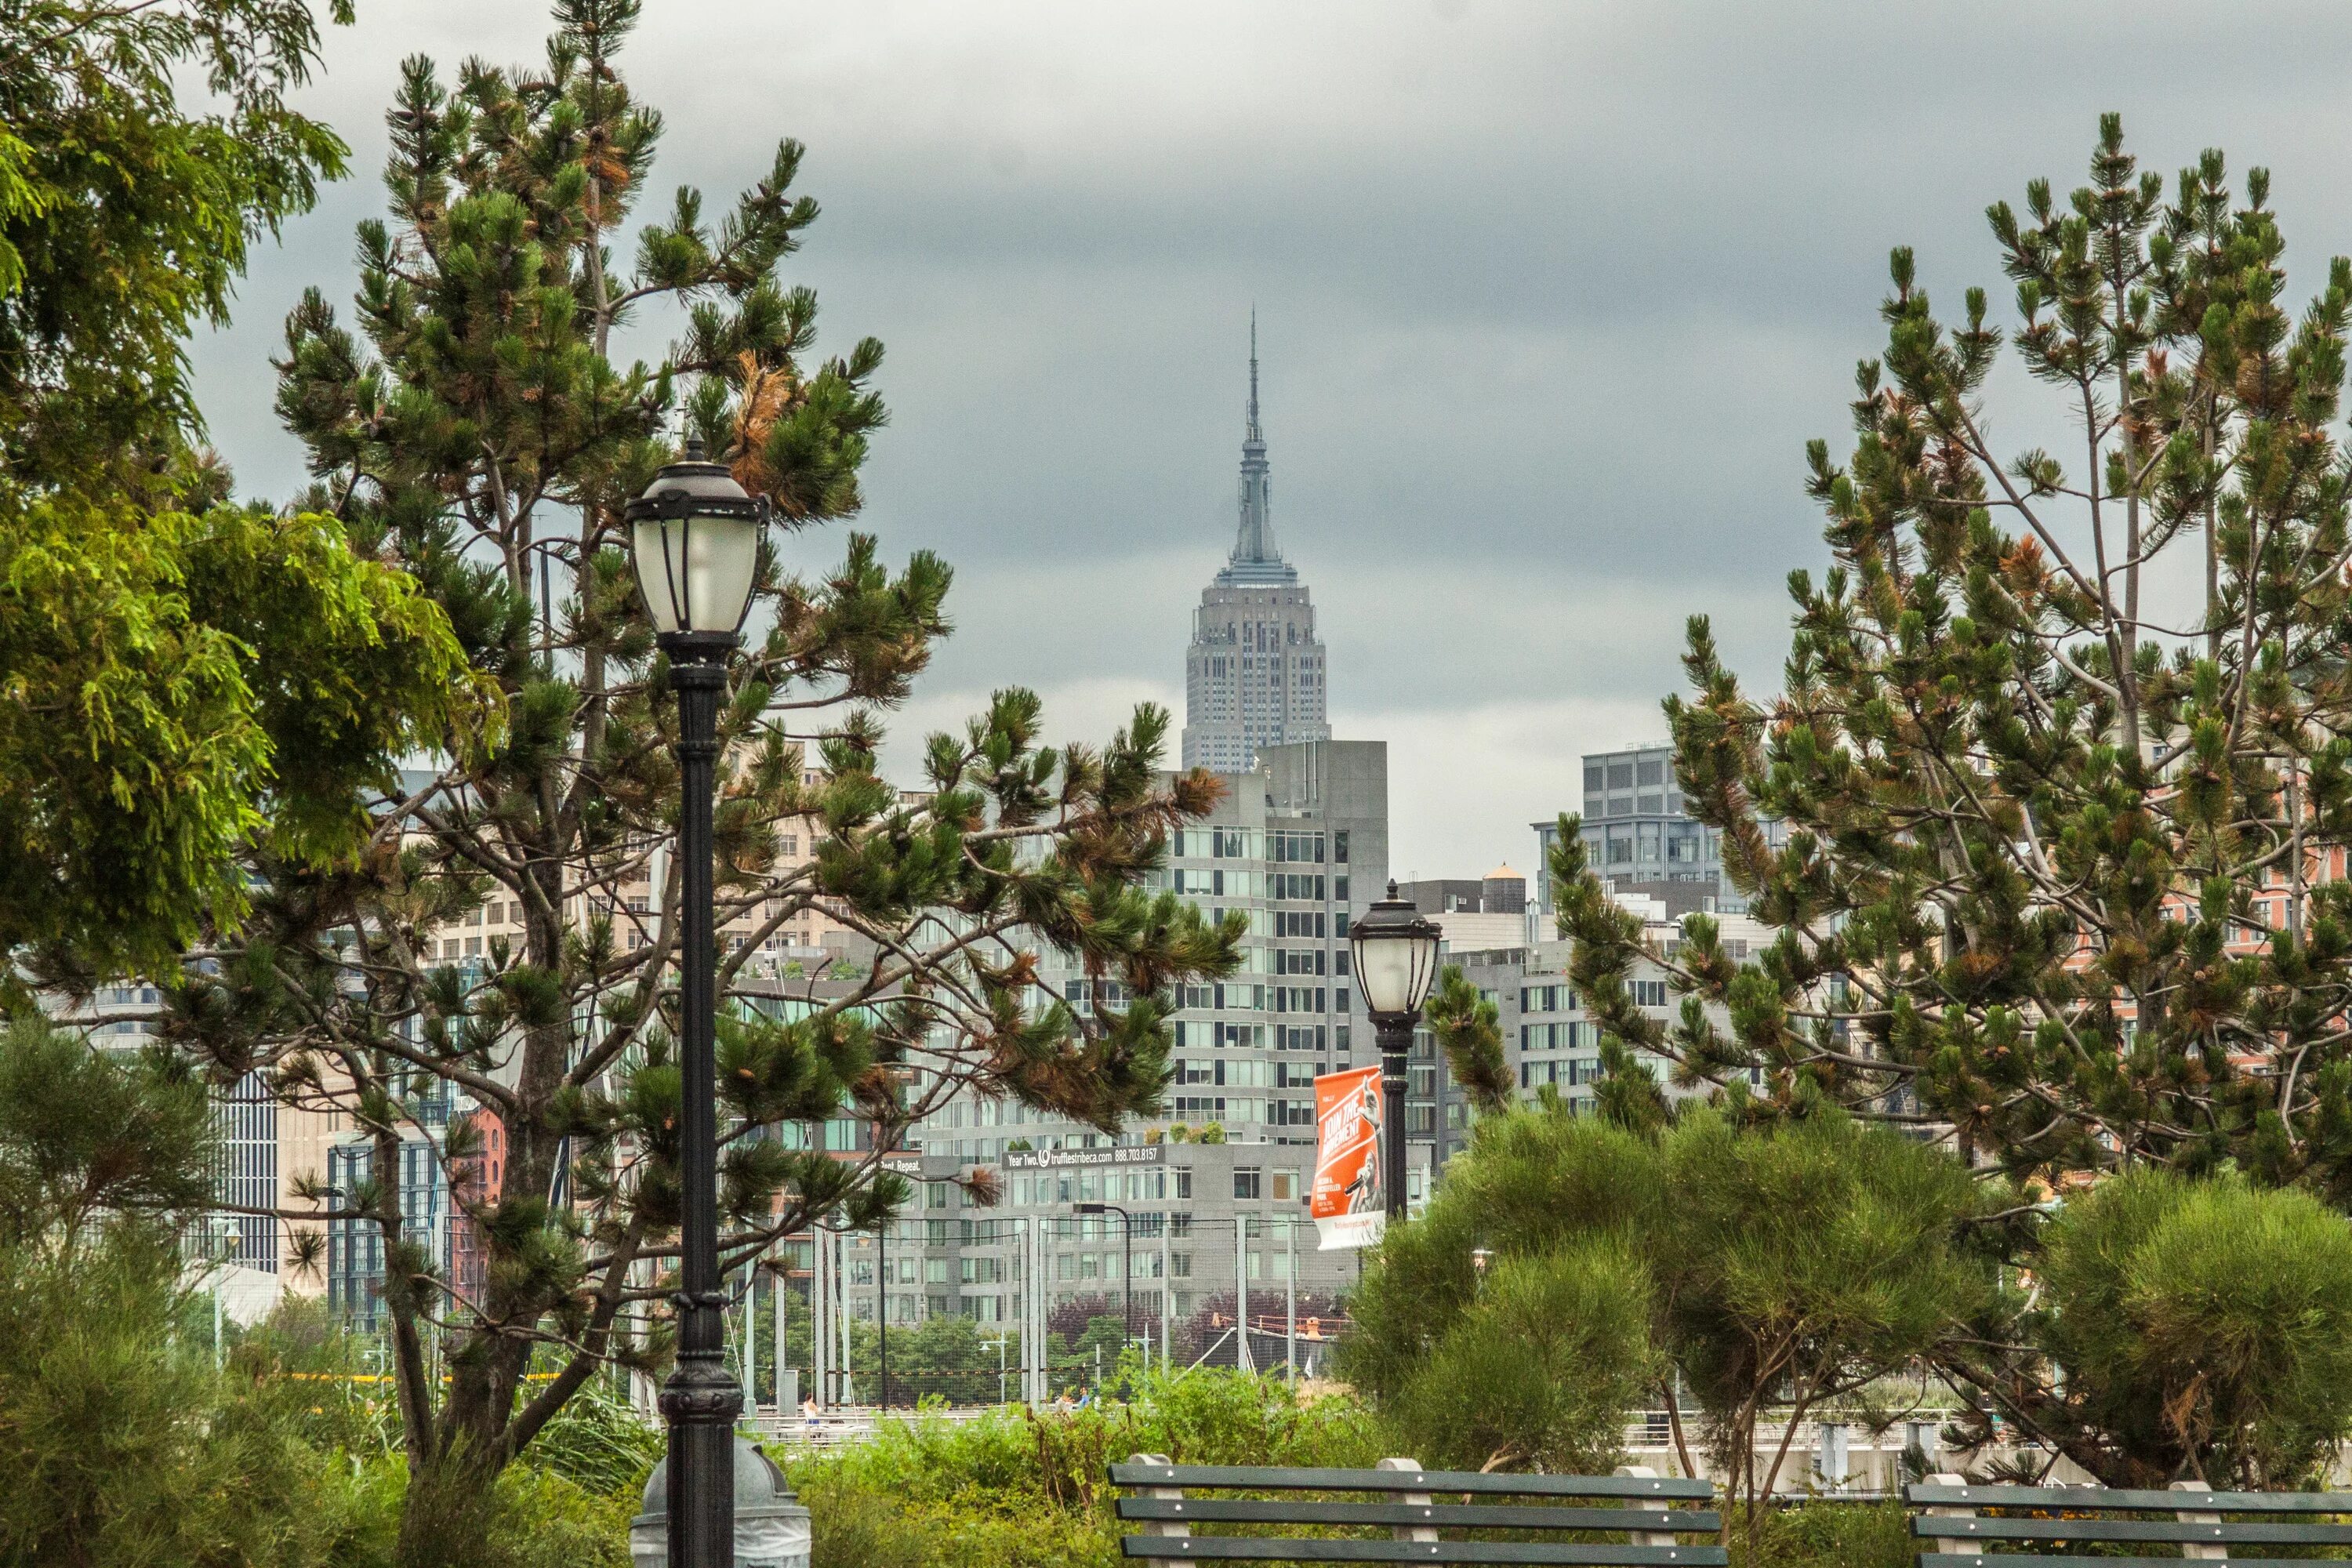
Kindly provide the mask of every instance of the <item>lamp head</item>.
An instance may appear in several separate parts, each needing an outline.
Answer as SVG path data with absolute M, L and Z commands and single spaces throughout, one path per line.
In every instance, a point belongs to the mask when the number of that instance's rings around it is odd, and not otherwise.
M 761 537 L 772 510 L 766 497 L 751 498 L 735 480 L 727 465 L 707 460 L 699 440 L 688 440 L 682 458 L 661 468 L 645 492 L 626 508 L 635 574 L 645 608 L 666 648 L 675 656 L 715 658 L 735 644 L 749 607 L 756 576 Z
M 1423 917 L 1412 903 L 1398 897 L 1397 884 L 1390 881 L 1387 899 L 1376 901 L 1351 927 L 1350 937 L 1355 973 L 1368 1011 L 1376 1021 L 1396 1021 L 1417 1016 L 1433 981 L 1441 932 L 1437 925 Z

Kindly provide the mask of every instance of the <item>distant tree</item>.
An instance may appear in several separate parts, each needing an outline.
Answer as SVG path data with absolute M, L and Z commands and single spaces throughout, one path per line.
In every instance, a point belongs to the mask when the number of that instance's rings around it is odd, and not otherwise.
M 2198 1172 L 2231 1162 L 2263 1184 L 2307 1182 L 2342 1208 L 2352 1197 L 2352 889 L 2340 863 L 2352 837 L 2352 596 L 2347 596 L 2346 465 L 2337 437 L 2352 264 L 2337 258 L 2299 317 L 2285 303 L 2283 237 L 2260 169 L 2234 194 L 2217 152 L 2182 170 L 2171 195 L 2126 151 L 2119 119 L 2105 117 L 2084 185 L 2060 200 L 2044 180 L 1988 215 L 2015 306 L 2007 329 L 1977 288 L 1952 325 L 1933 312 L 1908 248 L 1894 252 L 1884 354 L 1860 365 L 1849 459 L 1811 447 L 1809 491 L 1827 513 L 1828 575 L 1792 574 L 1797 616 L 1780 698 L 1759 704 L 1723 665 L 1705 618 L 1693 619 L 1686 663 L 1695 694 L 1667 702 L 1686 808 L 1720 836 L 1726 875 L 1776 938 L 1738 962 L 1710 917 L 1688 918 L 1675 952 L 1648 952 L 1638 921 L 1607 900 L 1571 817 L 1551 863 L 1580 994 L 1603 1031 L 1671 1059 L 1684 1083 L 1791 1112 L 1824 1098 L 1877 1117 L 1952 1122 L 1965 1149 L 2021 1177 L 2151 1162 Z M 1673 1024 L 1636 1007 L 1627 980 L 1643 956 L 1661 963 L 1684 1003 Z M 2069 422 L 2074 452 L 1996 449 L 1993 428 Z M 2011 365 L 2053 392 L 2051 416 L 2011 408 L 1994 373 Z M 2202 579 L 2201 605 L 2163 609 L 2158 583 Z M 1785 847 L 1768 843 L 1763 818 L 1786 824 Z
M 859 471 L 883 419 L 877 342 L 815 359 L 815 298 L 781 277 L 817 208 L 793 190 L 803 150 L 784 142 L 763 176 L 715 220 L 690 189 L 651 223 L 635 222 L 661 124 L 616 68 L 636 0 L 562 0 L 544 61 L 511 70 L 467 61 L 451 84 L 426 59 L 407 60 L 391 117 L 390 218 L 362 225 L 356 331 L 313 292 L 289 316 L 278 405 L 318 479 L 303 504 L 331 514 L 443 612 L 505 726 L 449 723 L 423 781 L 363 795 L 372 852 L 330 871 L 257 857 L 253 920 L 188 967 L 167 1014 L 169 1037 L 224 1071 L 258 1069 L 286 1102 L 335 1110 L 366 1140 L 375 1176 L 288 1213 L 351 1217 L 383 1234 L 391 1359 L 410 1475 L 401 1557 L 440 1568 L 480 1554 L 477 1518 L 500 1474 L 585 1383 L 614 1363 L 657 1373 L 667 1358 L 678 1198 L 674 967 L 678 947 L 674 697 L 631 581 L 624 507 L 672 456 L 672 416 L 780 510 L 785 544 L 763 553 L 748 646 L 730 668 L 718 818 L 725 1259 L 731 1270 L 816 1222 L 865 1229 L 886 1220 L 908 1189 L 873 1156 L 840 1162 L 807 1130 L 845 1108 L 874 1127 L 878 1150 L 960 1092 L 1011 1098 L 1108 1131 L 1161 1103 L 1176 982 L 1230 969 L 1242 931 L 1145 887 L 1173 826 L 1211 807 L 1213 776 L 1160 774 L 1167 714 L 1147 706 L 1106 747 L 1043 747 L 1036 698 L 1007 689 L 959 733 L 930 737 L 907 795 L 879 774 L 880 712 L 904 699 L 946 626 L 947 565 L 925 552 L 889 571 L 870 535 L 850 534 L 831 569 L 808 570 L 814 529 L 859 510 Z M 493 1122 L 500 1140 L 499 1192 L 455 1184 L 485 1284 L 470 1292 L 439 1268 L 403 1205 L 404 1149 L 423 1142 L 450 1170 L 476 1158 Z M 872 962 L 793 982 L 759 972 L 769 940 L 816 907 L 870 948 Z M 684 336 L 653 364 L 614 362 L 614 331 L 666 301 L 684 310 Z M 1035 986 L 1040 950 L 1053 945 L 1097 983 L 1084 1014 Z M 447 933 L 488 910 L 501 930 L 459 963 Z M 814 837 L 814 858 L 786 862 L 778 827 Z M 482 1114 L 440 1120 L 459 1095 Z

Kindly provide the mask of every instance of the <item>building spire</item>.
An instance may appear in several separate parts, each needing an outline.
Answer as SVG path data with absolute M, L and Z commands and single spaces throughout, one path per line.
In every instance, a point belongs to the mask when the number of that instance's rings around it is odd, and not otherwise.
M 1259 410 L 1258 384 L 1258 367 L 1255 311 L 1253 305 L 1250 322 L 1249 395 L 1245 428 L 1245 441 L 1262 443 Z
M 1250 563 L 1278 563 L 1283 561 L 1273 537 L 1270 515 L 1270 472 L 1260 419 L 1255 314 L 1254 306 L 1251 314 L 1249 370 L 1250 383 L 1240 474 L 1239 526 L 1231 562 L 1235 565 Z

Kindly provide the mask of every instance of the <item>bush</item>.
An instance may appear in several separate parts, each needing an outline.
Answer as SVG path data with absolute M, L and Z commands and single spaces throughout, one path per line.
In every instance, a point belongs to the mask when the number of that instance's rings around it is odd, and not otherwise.
M 2312 1479 L 2334 1447 L 2352 1433 L 2352 1224 L 2304 1192 L 2256 1189 L 2236 1176 L 2196 1181 L 2157 1168 L 2118 1174 L 2071 1201 L 2043 1232 L 2038 1340 L 2063 1373 L 2075 1409 L 2122 1463 L 2126 1483 L 2153 1486 L 2191 1473 L 2219 1487 L 2288 1487 Z

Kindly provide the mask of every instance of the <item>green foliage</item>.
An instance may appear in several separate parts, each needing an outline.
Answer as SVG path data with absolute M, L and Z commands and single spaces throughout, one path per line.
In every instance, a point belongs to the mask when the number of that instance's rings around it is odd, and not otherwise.
M 35 1021 L 0 1030 L 0 1561 L 46 1563 L 303 1565 L 330 1562 L 342 1533 L 340 1474 L 303 1439 L 299 1394 L 294 1385 L 215 1373 L 210 1346 L 197 1333 L 175 1224 L 209 1189 L 209 1114 L 201 1088 L 157 1062 L 113 1061 Z
M 2070 1199 L 2042 1234 L 2035 1336 L 2063 1376 L 2064 1392 L 2033 1406 L 2037 1422 L 2063 1422 L 2073 1453 L 2096 1450 L 2116 1484 L 2157 1486 L 2186 1473 L 2221 1488 L 2315 1485 L 2320 1468 L 2352 1429 L 2352 1225 L 2304 1193 L 2258 1190 L 2239 1177 L 2191 1181 L 2161 1170 L 2134 1170 Z
M 70 983 L 140 968 L 159 973 L 211 925 L 235 925 L 247 907 L 242 853 L 255 847 L 305 868 L 352 853 L 366 827 L 356 807 L 362 789 L 387 787 L 400 754 L 438 737 L 455 711 L 460 661 L 444 619 L 404 576 L 353 554 L 333 520 L 217 508 L 200 517 L 176 511 L 133 519 L 95 505 L 37 500 L 20 512 L 0 508 L 0 663 L 12 700 L 0 705 L 0 765 L 16 783 L 0 799 L 0 949 L 28 952 L 37 973 Z
M 1926 1114 L 2021 1179 L 2153 1161 L 2199 1172 L 2231 1162 L 2259 1184 L 2304 1184 L 2352 1205 L 2352 1042 L 2334 1023 L 2352 1000 L 2352 887 L 2321 870 L 2352 837 L 2352 686 L 2345 662 L 2347 471 L 2338 437 L 2352 262 L 2337 258 L 2299 315 L 2285 298 L 2283 235 L 2259 168 L 2233 191 L 2219 152 L 2205 152 L 2173 182 L 2138 168 L 2114 115 L 2102 118 L 2086 184 L 2063 197 L 2043 179 L 1987 215 L 2014 305 L 2005 326 L 1978 287 L 1950 320 L 1933 310 L 1908 248 L 1892 255 L 1884 353 L 1859 364 L 1849 458 L 1812 444 L 1808 490 L 1822 510 L 1832 568 L 1790 578 L 1797 611 L 1779 700 L 1747 698 L 1700 617 L 1689 628 L 1690 696 L 1666 702 L 1687 809 L 1722 834 L 1726 871 L 1778 938 L 1736 963 L 1698 916 L 1675 954 L 1645 953 L 1639 924 L 1607 900 L 1569 819 L 1551 864 L 1581 996 L 1605 1031 L 1672 1059 L 1685 1084 L 1757 1100 L 1781 1115 L 1826 1099 L 1873 1114 Z M 2142 583 L 2187 580 L 2202 566 L 2203 611 L 2166 630 L 2142 606 Z M 2074 426 L 2078 468 L 2049 451 L 1996 452 L 1988 431 L 2061 420 Z M 1633 1007 L 1625 981 L 1647 955 L 1690 1005 L 1670 1024 Z M 2047 389 L 2056 406 L 2018 412 L 2023 377 Z
M 174 460 L 193 426 L 183 342 L 197 323 L 222 321 L 251 241 L 311 205 L 318 180 L 341 174 L 346 149 L 326 127 L 288 109 L 284 95 L 308 80 L 319 43 L 310 7 L 279 0 L 175 0 L 130 6 L 79 0 L 16 0 L 6 7 L 0 67 L 0 512 L 37 491 L 142 489 L 153 483 L 152 467 Z M 182 90 L 211 95 L 204 113 L 187 112 Z M 335 0 L 336 19 L 349 21 L 349 0 Z
M 1483 1121 L 1420 1222 L 1391 1231 L 1352 1303 L 1358 1331 L 1344 1348 L 1342 1367 L 1403 1430 L 1405 1442 L 1468 1465 L 1598 1463 L 1615 1449 L 1622 1415 L 1649 1386 L 1671 1401 L 1674 1372 L 1702 1407 L 1717 1470 L 1736 1496 L 1767 1496 L 1779 1479 L 1782 1456 L 1756 1450 L 1756 1427 L 1769 1405 L 1799 1419 L 1931 1352 L 1981 1311 L 1991 1289 L 1990 1266 L 1962 1244 L 1959 1225 L 1979 1207 L 1969 1174 L 1947 1154 L 1831 1110 L 1797 1120 L 1740 1123 L 1704 1108 L 1654 1134 L 1572 1114 L 1557 1100 Z M 1484 1245 L 1496 1258 L 1483 1289 L 1470 1254 Z
M 675 974 L 681 940 L 677 695 L 632 582 L 625 510 L 690 432 L 785 520 L 760 559 L 747 646 L 727 664 L 715 837 L 721 990 L 722 1246 L 730 1270 L 817 1224 L 871 1229 L 907 1196 L 878 1154 L 958 1093 L 1016 1100 L 1108 1131 L 1161 1104 L 1177 984 L 1232 968 L 1245 921 L 1217 922 L 1148 884 L 1172 827 L 1212 807 L 1213 777 L 1162 774 L 1169 715 L 1147 705 L 1102 746 L 1047 747 L 1035 694 L 1003 689 L 960 731 L 929 738 L 916 793 L 881 776 L 882 714 L 906 698 L 948 626 L 949 567 L 927 552 L 892 566 L 872 535 L 851 532 L 824 557 L 815 531 L 860 510 L 860 468 L 886 419 L 874 340 L 819 356 L 814 294 L 784 276 L 818 208 L 796 191 L 803 151 L 782 141 L 762 177 L 716 216 L 692 188 L 641 216 L 662 121 L 621 73 L 639 0 L 558 0 L 543 61 L 520 68 L 404 61 L 392 114 L 386 216 L 360 226 L 358 291 L 347 319 L 314 291 L 288 317 L 276 404 L 316 478 L 299 506 L 332 520 L 446 620 L 481 710 L 456 714 L 429 752 L 431 777 L 402 793 L 343 790 L 365 812 L 374 853 L 325 866 L 256 852 L 250 919 L 185 964 L 165 1029 L 172 1043 L 223 1071 L 257 1069 L 281 1096 L 341 1110 L 389 1173 L 428 1101 L 471 1100 L 443 1140 L 452 1163 L 474 1160 L 495 1127 L 501 1176 L 457 1196 L 483 1247 L 483 1290 L 461 1297 L 413 1247 L 391 1179 L 349 1194 L 387 1242 L 384 1305 L 412 1478 L 402 1555 L 415 1565 L 474 1539 L 496 1475 L 522 1457 L 579 1390 L 619 1367 L 658 1373 L 671 1347 L 680 1131 Z M 874 939 L 871 963 L 834 965 L 780 1005 L 770 939 L 818 906 Z M 614 331 L 664 301 L 686 312 L 683 336 L 651 363 L 613 358 Z M 1051 945 L 1098 983 L 1089 1008 L 1033 998 L 1039 951 Z M 836 1115 L 873 1124 L 872 1155 L 837 1161 L 816 1131 Z M 498 932 L 458 964 L 446 933 L 488 908 Z M 783 832 L 810 839 L 808 857 L 779 854 Z
M 1621 1454 L 1625 1415 L 1654 1381 L 1650 1328 L 1654 1288 L 1645 1271 L 1615 1238 L 1595 1237 L 1538 1255 L 1506 1258 L 1492 1265 L 1472 1304 L 1433 1347 L 1424 1363 L 1397 1393 L 1392 1415 L 1424 1463 L 1470 1469 L 1524 1467 L 1559 1473 L 1605 1473 Z

